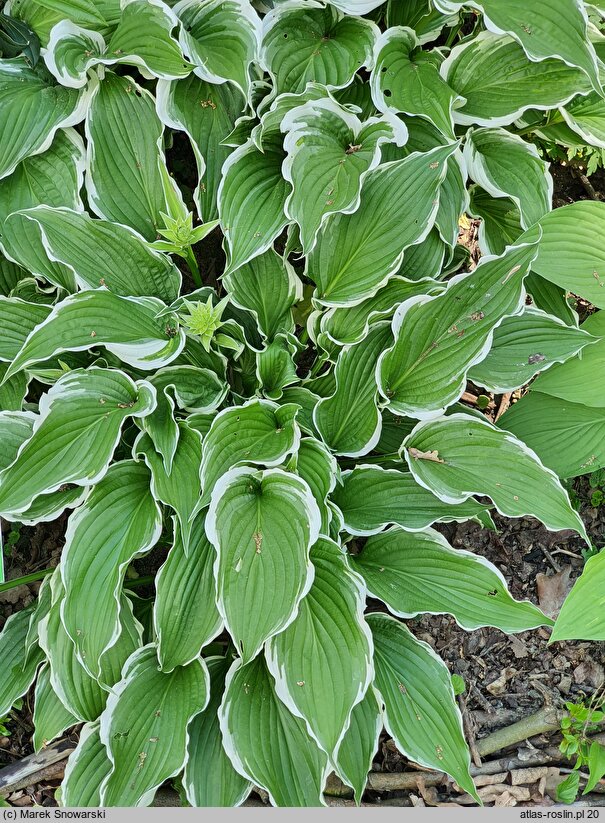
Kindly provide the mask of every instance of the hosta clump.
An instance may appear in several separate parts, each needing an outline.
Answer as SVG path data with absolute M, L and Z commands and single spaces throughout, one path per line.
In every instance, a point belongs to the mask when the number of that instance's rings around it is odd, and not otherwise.
M 491 527 L 490 507 L 511 518 L 534 514 L 548 529 L 586 531 L 558 478 L 605 465 L 603 399 L 593 375 L 603 351 L 600 312 L 581 326 L 566 299 L 567 289 L 605 307 L 604 205 L 589 202 L 551 212 L 552 178 L 527 135 L 561 132 L 602 147 L 605 133 L 597 7 L 573 0 L 527 3 L 522 15 L 506 0 L 464 3 L 447 0 L 285 0 L 201 0 L 83 3 L 11 1 L 5 10 L 39 38 L 43 50 L 0 60 L 0 118 L 13 126 L 0 133 L 0 403 L 0 514 L 9 520 L 35 525 L 69 514 L 60 566 L 44 581 L 36 605 L 9 618 L 1 636 L 0 716 L 35 683 L 35 747 L 40 747 L 76 723 L 83 725 L 60 792 L 63 805 L 145 805 L 163 782 L 178 775 L 191 805 L 236 805 L 257 785 L 278 805 L 319 805 L 332 770 L 361 797 L 383 725 L 405 757 L 449 773 L 461 789 L 477 798 L 450 675 L 438 656 L 401 620 L 425 613 L 451 613 L 464 629 L 493 626 L 509 633 L 552 624 L 532 603 L 514 601 L 500 572 L 485 559 L 450 546 L 434 524 L 472 519 Z M 494 393 L 511 392 L 547 370 L 499 425 L 460 403 L 468 379 Z M 478 218 L 482 260 L 473 271 L 457 236 L 463 215 Z M 132 592 L 133 562 L 155 549 L 154 598 Z M 178 185 L 172 160 L 188 139 L 193 151 L 194 191 Z M 226 265 L 217 271 L 212 232 L 223 243 Z M 389 611 L 366 613 L 369 594 Z

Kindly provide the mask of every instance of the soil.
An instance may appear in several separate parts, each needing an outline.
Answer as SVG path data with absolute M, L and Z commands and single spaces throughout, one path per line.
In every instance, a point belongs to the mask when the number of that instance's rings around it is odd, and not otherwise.
M 452 674 L 460 675 L 464 680 L 467 730 L 477 740 L 546 706 L 562 707 L 566 701 L 579 702 L 589 697 L 605 683 L 605 643 L 561 642 L 548 646 L 549 629 L 540 629 L 511 637 L 489 627 L 467 633 L 450 616 L 425 616 L 408 622 L 415 635 L 429 643 L 447 664 Z M 584 566 L 583 541 L 571 533 L 550 533 L 532 518 L 510 519 L 495 516 L 497 532 L 488 531 L 471 522 L 440 527 L 454 547 L 467 549 L 488 559 L 501 570 L 515 599 L 528 599 L 540 605 L 546 613 L 554 615 Z M 31 528 L 22 527 L 11 551 L 7 552 L 7 580 L 57 565 L 63 544 L 66 517 Z M 32 694 L 25 697 L 22 708 L 12 712 L 6 724 L 9 735 L 0 736 L 0 768 L 31 754 Z M 387 793 L 366 792 L 365 801 L 387 805 L 419 805 L 454 802 L 459 798 L 447 781 L 428 790 L 421 780 L 417 789 Z M 591 492 L 586 478 L 579 478 L 573 483 L 577 501 L 592 542 L 599 548 L 605 543 L 605 506 L 591 507 Z M 591 197 L 576 172 L 567 167 L 552 167 L 556 187 L 555 206 Z M 36 597 L 39 582 L 0 593 L 0 628 L 11 613 L 28 606 Z M 386 772 L 400 772 L 419 769 L 400 754 L 385 733 L 372 770 Z M 16 793 L 10 800 L 20 805 L 53 804 L 58 777 Z M 220 271 L 222 251 L 212 234 L 207 241 L 212 266 Z M 163 561 L 161 552 L 139 564 L 139 574 L 148 574 Z M 530 797 L 517 802 L 548 805 L 554 801 L 534 787 Z M 541 747 L 557 744 L 561 737 L 556 732 L 533 739 L 532 746 Z M 590 177 L 598 196 L 605 191 L 605 172 Z M 2 521 L 4 544 L 13 530 L 13 525 Z M 560 766 L 570 766 L 561 755 Z

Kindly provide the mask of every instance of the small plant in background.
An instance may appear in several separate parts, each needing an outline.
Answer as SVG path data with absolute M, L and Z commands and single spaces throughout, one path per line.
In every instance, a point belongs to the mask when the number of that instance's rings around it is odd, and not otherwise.
M 590 793 L 605 775 L 605 747 L 599 742 L 589 738 L 603 728 L 605 695 L 602 690 L 593 695 L 587 705 L 583 703 L 565 703 L 568 713 L 561 721 L 561 728 L 563 739 L 560 745 L 561 752 L 569 759 L 575 759 L 574 769 L 557 787 L 557 799 L 565 803 L 571 803 L 575 800 L 579 790 L 582 770 L 588 770 L 588 776 L 582 794 Z
M 572 529 L 589 545 L 586 530 L 561 481 L 605 468 L 605 400 L 598 376 L 605 346 L 605 314 L 599 310 L 580 325 L 568 293 L 605 309 L 605 205 L 587 201 L 552 211 L 552 177 L 532 138 L 549 139 L 563 126 L 585 144 L 604 148 L 605 105 L 599 52 L 581 0 L 552 1 L 527 3 L 520 22 L 517 3 L 504 0 L 340 0 L 205 0 L 105 2 L 11 0 L 4 11 L 35 32 L 43 49 L 36 65 L 27 52 L 0 60 L 0 121 L 20 126 L 0 131 L 0 514 L 12 523 L 42 524 L 68 514 L 61 564 L 45 579 L 35 604 L 9 618 L 0 637 L 0 715 L 33 686 L 36 749 L 78 723 L 83 725 L 61 788 L 61 804 L 84 806 L 148 806 L 161 783 L 174 779 L 192 806 L 240 805 L 256 785 L 278 806 L 321 806 L 328 774 L 336 772 L 361 800 L 383 726 L 409 760 L 447 773 L 478 802 L 457 699 L 464 685 L 405 622 L 421 613 L 450 614 L 468 631 L 490 625 L 510 634 L 553 624 L 533 603 L 514 600 L 500 571 L 483 558 L 451 546 L 433 524 L 473 519 L 489 526 L 491 509 L 513 518 L 533 515 L 552 531 Z M 605 637 L 602 602 L 605 553 L 591 557 L 553 629 L 553 639 Z M 187 204 L 165 149 L 177 131 L 191 142 L 198 180 Z M 132 596 L 136 561 L 155 549 L 162 565 L 152 569 L 153 597 Z M 222 235 L 225 265 L 210 277 L 200 241 L 213 230 Z M 486 416 L 494 398 L 530 385 L 530 390 L 494 425 Z M 479 226 L 473 256 L 459 244 L 460 225 Z M 475 410 L 463 404 L 468 380 L 480 390 Z

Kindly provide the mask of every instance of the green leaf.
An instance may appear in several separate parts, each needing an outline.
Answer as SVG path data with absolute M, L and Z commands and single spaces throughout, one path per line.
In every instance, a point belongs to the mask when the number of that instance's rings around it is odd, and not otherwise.
M 347 306 L 354 305 L 375 294 L 400 267 L 406 248 L 424 239 L 434 223 L 438 207 L 438 191 L 446 172 L 448 160 L 456 146 L 437 147 L 428 153 L 418 153 L 378 168 L 369 173 L 365 180 L 359 208 L 353 215 L 338 214 L 334 216 L 319 234 L 316 245 L 307 259 L 306 273 L 317 284 L 317 300 L 325 306 Z M 414 202 L 414 210 L 409 209 L 409 202 Z
M 520 602 L 513 599 L 502 574 L 495 566 L 483 558 L 466 551 L 453 549 L 441 534 L 431 529 L 413 533 L 396 528 L 370 538 L 366 543 L 361 553 L 351 558 L 352 567 L 363 576 L 371 596 L 384 601 L 391 612 L 400 617 L 411 618 L 423 613 L 438 614 L 448 613 L 453 615 L 459 625 L 469 631 L 485 626 L 493 626 L 508 634 L 553 624 L 539 609 L 527 600 Z
M 378 39 L 375 48 L 375 63 L 371 77 L 372 98 L 378 110 L 383 112 L 392 111 L 426 119 L 442 132 L 448 139 L 455 139 L 452 112 L 455 105 L 462 102 L 457 94 L 440 75 L 438 62 L 431 53 L 422 51 L 417 36 L 412 29 L 401 26 L 386 29 Z
M 240 91 L 230 83 L 216 84 L 205 81 L 191 73 L 187 78 L 177 81 L 159 81 L 156 88 L 156 109 L 161 121 L 168 127 L 185 132 L 190 140 L 197 164 L 198 180 L 194 193 L 194 198 L 201 218 L 207 221 L 218 218 L 217 197 L 222 165 L 233 150 L 223 143 L 233 129 L 244 106 L 244 100 Z
M 483 254 L 500 255 L 504 252 L 507 246 L 514 245 L 517 240 L 523 233 L 520 212 L 511 199 L 506 197 L 495 198 L 477 185 L 472 185 L 469 190 L 469 201 L 468 214 L 481 219 L 479 230 L 479 246 Z
M 29 653 L 26 647 L 26 641 L 29 625 L 31 610 L 23 609 L 8 617 L 0 636 L 0 651 L 4 673 L 0 686 L 0 717 L 7 715 L 14 703 L 27 692 L 34 680 L 39 666 L 43 659 L 43 654 L 37 646 Z
M 101 806 L 100 793 L 100 788 L 111 770 L 111 762 L 108 757 L 106 748 L 101 741 L 99 733 L 99 723 L 86 724 L 82 727 L 77 747 L 67 760 L 64 777 L 61 784 L 61 805 L 68 807 L 97 807 Z
M 88 145 L 86 188 L 90 209 L 100 217 L 134 228 L 148 240 L 156 240 L 158 227 L 163 227 L 162 213 L 167 211 L 166 198 L 160 166 L 165 163 L 162 147 L 163 126 L 156 113 L 153 96 L 130 78 L 106 72 L 105 77 L 96 87 L 86 116 L 86 134 Z M 123 123 L 129 123 L 129 128 L 124 130 Z
M 536 242 L 529 242 L 509 249 L 501 257 L 484 259 L 474 272 L 455 276 L 448 283 L 446 291 L 434 297 L 420 296 L 410 298 L 397 309 L 393 320 L 394 344 L 382 357 L 377 368 L 380 391 L 394 413 L 423 419 L 436 416 L 461 397 L 466 384 L 466 374 L 471 367 L 485 358 L 491 346 L 493 333 L 504 317 L 520 313 L 525 302 L 523 281 L 536 254 Z
M 308 82 L 317 82 L 331 89 L 343 88 L 351 83 L 356 72 L 361 68 L 371 66 L 373 45 L 378 33 L 377 27 L 371 21 L 355 17 L 346 17 L 330 6 L 302 4 L 294 0 L 278 4 L 263 20 L 263 39 L 261 56 L 273 79 L 276 93 L 290 92 L 295 93 L 304 91 Z
M 603 641 L 605 637 L 605 584 L 605 553 L 602 551 L 588 560 L 580 577 L 576 582 L 564 603 L 555 624 L 550 642 L 554 642 L 570 639 Z
M 11 124 L 10 129 L 4 129 L 0 137 L 0 179 L 10 175 L 23 159 L 42 152 L 49 148 L 58 129 L 77 124 L 82 120 L 87 103 L 86 97 L 75 90 L 56 85 L 52 77 L 40 63 L 34 68 L 29 67 L 24 57 L 0 61 L 0 121 Z
M 277 466 L 290 454 L 297 451 L 300 440 L 300 431 L 296 422 L 297 407 L 293 404 L 278 405 L 270 401 L 254 399 L 241 406 L 225 409 L 214 418 L 209 432 L 204 441 L 201 470 L 201 479 L 203 494 L 197 510 L 209 503 L 211 493 L 217 481 L 230 469 L 243 463 L 250 463 L 268 466 Z
M 150 437 L 156 451 L 162 456 L 166 472 L 170 473 L 179 438 L 179 426 L 174 417 L 175 405 L 181 410 L 201 414 L 209 414 L 216 410 L 223 400 L 227 391 L 227 385 L 210 369 L 186 365 L 173 365 L 157 371 L 148 381 L 157 389 L 157 406 L 153 413 L 141 421 L 141 426 Z
M 296 472 L 308 485 L 320 510 L 322 519 L 321 534 L 327 534 L 331 518 L 330 511 L 327 505 L 328 498 L 335 488 L 340 473 L 336 459 L 323 443 L 311 437 L 302 439 L 297 453 L 294 458 Z
M 69 372 L 57 382 L 40 401 L 40 415 L 36 418 L 32 436 L 22 447 L 14 461 L 0 473 L 0 511 L 7 514 L 24 512 L 39 494 L 49 494 L 67 482 L 82 486 L 96 483 L 104 475 L 120 438 L 122 424 L 128 417 L 142 417 L 151 412 L 155 404 L 154 390 L 146 381 L 135 383 L 122 372 L 97 368 Z
M 288 221 L 283 209 L 290 187 L 282 176 L 281 167 L 285 157 L 280 137 L 266 140 L 262 153 L 250 140 L 229 155 L 222 168 L 222 177 L 218 190 L 218 209 L 228 256 L 228 265 L 225 273 L 229 274 L 269 249 Z
M 336 388 L 332 395 L 321 400 L 315 407 L 313 417 L 315 425 L 324 441 L 333 452 L 342 455 L 355 457 L 371 452 L 380 437 L 382 419 L 377 407 L 376 365 L 381 354 L 392 339 L 389 323 L 381 322 L 372 327 L 366 338 L 354 346 L 344 348 L 339 355 L 335 370 Z
M 370 327 L 381 320 L 392 316 L 398 306 L 410 297 L 419 294 L 436 294 L 445 288 L 444 284 L 428 279 L 412 281 L 397 275 L 389 280 L 375 295 L 354 306 L 347 308 L 333 308 L 321 314 L 320 328 L 335 344 L 342 346 L 360 343 L 367 335 Z M 407 254 L 411 253 L 417 246 L 411 248 Z
M 94 220 L 86 214 L 62 208 L 52 208 L 42 205 L 10 215 L 3 227 L 3 242 L 6 250 L 32 272 L 72 291 L 76 291 L 75 284 L 84 289 L 94 289 L 104 285 L 111 291 L 126 296 L 154 296 L 171 303 L 177 296 L 181 285 L 181 275 L 169 258 L 150 248 L 139 235 L 127 227 L 102 220 Z M 63 281 L 58 279 L 55 272 L 59 266 Z M 68 277 L 74 284 L 63 282 Z
M 567 478 L 585 474 L 605 466 L 605 408 L 596 408 L 579 403 L 575 403 L 535 391 L 531 392 L 513 405 L 499 421 L 499 425 L 511 432 L 537 453 L 542 461 L 560 477 Z
M 446 666 L 429 645 L 416 639 L 403 624 L 388 616 L 376 613 L 367 617 L 375 643 L 374 660 L 376 675 L 375 684 L 384 702 L 384 719 L 386 728 L 402 754 L 421 765 L 449 773 L 461 788 L 480 802 L 470 774 L 470 756 L 463 732 L 462 719 L 456 704 L 450 675 Z
M 599 344 L 599 338 L 590 335 L 587 329 L 567 325 L 556 317 L 533 308 L 526 308 L 521 315 L 505 318 L 495 331 L 492 346 L 486 358 L 470 370 L 469 377 L 474 383 L 496 393 L 510 392 L 529 383 L 532 377 L 539 372 L 544 372 L 556 363 L 563 363 L 588 346 Z M 542 379 L 535 387 L 542 392 Z M 583 355 L 588 355 L 588 348 Z
M 322 795 L 323 788 L 329 769 L 327 757 L 308 734 L 303 720 L 293 715 L 276 694 L 273 680 L 262 655 L 244 666 L 238 659 L 227 674 L 225 693 L 219 712 L 220 723 L 225 751 L 238 772 L 250 781 L 266 790 L 273 806 L 290 807 L 325 806 Z
M 260 473 L 245 467 L 228 471 L 215 486 L 206 522 L 206 534 L 216 550 L 215 576 L 217 584 L 217 605 L 244 663 L 256 656 L 267 639 L 286 628 L 295 618 L 301 600 L 309 590 L 313 579 L 313 568 L 309 559 L 309 549 L 317 540 L 321 518 L 317 505 L 306 483 L 296 476 L 275 468 Z
M 371 636 L 363 618 L 365 606 L 365 588 L 360 577 L 351 572 L 342 549 L 334 542 L 322 537 L 311 550 L 311 558 L 315 571 L 313 584 L 301 603 L 296 618 L 287 628 L 269 641 L 265 651 L 268 667 L 276 682 L 276 693 L 293 714 L 304 718 L 309 733 L 332 759 L 349 725 L 353 707 L 362 700 L 373 677 Z M 309 638 L 314 638 L 314 653 L 309 655 Z
M 176 449 L 170 464 L 170 473 L 166 469 L 165 462 L 155 449 L 149 435 L 142 433 L 137 439 L 133 448 L 133 456 L 138 457 L 142 455 L 151 472 L 151 492 L 155 499 L 174 510 L 177 516 L 181 536 L 185 553 L 189 555 L 189 545 L 192 526 L 191 519 L 200 495 L 200 467 L 202 455 L 202 439 L 199 433 L 188 426 L 186 421 L 179 420 L 177 424 L 178 438 Z
M 572 804 L 575 800 L 579 790 L 580 774 L 578 771 L 573 771 L 556 787 L 556 798 L 559 803 Z
M 185 551 L 180 529 L 175 525 L 174 543 L 165 562 L 160 568 L 155 580 L 156 596 L 153 615 L 158 647 L 158 657 L 162 670 L 171 671 L 177 666 L 186 665 L 198 656 L 202 647 L 206 645 L 222 631 L 223 621 L 216 607 L 216 587 L 213 575 L 214 550 L 205 533 L 205 516 L 200 515 L 193 521 L 189 543 L 189 552 Z M 175 604 L 180 604 L 176 611 Z
M 194 717 L 188 728 L 187 756 L 183 777 L 183 784 L 189 803 L 196 807 L 228 807 L 239 806 L 245 799 L 252 788 L 251 783 L 240 775 L 234 768 L 223 747 L 222 738 L 217 714 L 222 700 L 226 675 L 231 663 L 229 657 L 210 657 L 205 660 L 208 667 L 210 678 L 210 698 L 206 709 Z
M 148 645 L 134 652 L 125 665 L 122 679 L 109 696 L 106 708 L 100 720 L 100 737 L 107 750 L 112 766 L 110 774 L 101 787 L 101 806 L 150 806 L 157 789 L 164 781 L 180 772 L 186 760 L 187 726 L 192 717 L 206 707 L 209 693 L 209 679 L 205 664 L 199 659 L 170 673 L 159 671 L 155 645 Z
M 293 332 L 294 326 L 290 309 L 302 296 L 302 284 L 291 264 L 284 260 L 274 250 L 270 249 L 263 254 L 251 260 L 232 273 L 225 276 L 222 282 L 233 303 L 241 308 L 254 313 L 261 332 L 271 341 L 279 331 Z
M 579 135 L 583 143 L 601 148 L 605 148 L 605 105 L 602 97 L 594 91 L 589 95 L 577 98 L 560 110 L 566 123 L 575 133 Z
M 279 333 L 274 340 L 268 343 L 265 349 L 256 354 L 256 371 L 259 385 L 264 396 L 277 401 L 281 397 L 284 388 L 291 384 L 299 382 L 294 358 L 300 348 L 297 338 L 292 334 Z
M 588 757 L 589 779 L 584 789 L 583 794 L 587 794 L 593 790 L 605 775 L 605 747 L 597 741 L 593 741 L 590 745 Z
M 49 148 L 43 153 L 28 157 L 21 161 L 11 175 L 0 181 L 0 226 L 10 213 L 39 205 L 43 203 L 53 207 L 63 206 L 77 210 L 83 210 L 83 205 L 79 194 L 83 181 L 85 151 L 83 141 L 74 129 L 63 129 L 57 131 Z
M 483 12 L 483 19 L 487 29 L 498 34 L 507 33 L 520 43 L 530 60 L 538 62 L 555 56 L 569 66 L 580 68 L 592 82 L 594 88 L 601 92 L 598 60 L 587 31 L 587 14 L 583 4 L 575 0 L 550 0 L 547 7 L 540 4 L 527 5 L 518 0 L 474 0 L 471 5 Z M 435 7 L 446 14 L 459 9 L 466 1 L 436 0 Z
M 112 465 L 102 480 L 97 484 L 84 504 L 70 517 L 62 563 L 62 577 L 66 590 L 62 611 L 62 621 L 75 646 L 78 658 L 94 678 L 101 675 L 101 659 L 104 653 L 116 643 L 120 633 L 120 613 L 119 594 L 127 567 L 133 559 L 146 553 L 155 545 L 161 533 L 161 512 L 149 489 L 150 477 L 148 469 L 142 464 L 131 461 L 120 461 Z
M 331 213 L 353 213 L 359 206 L 362 185 L 367 173 L 380 164 L 382 144 L 394 141 L 398 146 L 406 142 L 407 130 L 395 117 L 372 118 L 363 123 L 353 114 L 330 97 L 326 97 L 293 109 L 282 119 L 281 130 L 287 134 L 283 144 L 287 155 L 282 171 L 284 176 L 293 186 L 285 205 L 286 214 L 300 226 L 300 237 L 304 253 L 308 254 L 314 244 L 318 232 Z
M 339 747 L 335 763 L 336 769 L 342 780 L 354 789 L 356 803 L 360 805 L 367 781 L 367 775 L 371 768 L 373 759 L 378 749 L 379 737 L 382 730 L 382 722 L 381 709 L 374 686 L 370 686 L 363 700 L 354 707 L 351 716 L 351 721 Z
M 65 707 L 53 689 L 50 679 L 50 667 L 46 664 L 38 674 L 35 691 L 33 719 L 35 729 L 32 741 L 35 753 L 37 753 L 60 735 L 68 728 L 76 724 L 78 720 Z
M 471 131 L 466 141 L 464 155 L 470 177 L 492 196 L 498 198 L 505 196 L 510 197 L 519 209 L 524 229 L 532 226 L 552 209 L 553 187 L 553 180 L 548 171 L 548 164 L 542 160 L 536 147 L 521 138 L 502 129 L 476 129 Z
M 455 122 L 463 125 L 500 126 L 510 125 L 529 109 L 545 111 L 569 102 L 576 94 L 587 94 L 590 89 L 590 83 L 582 72 L 565 64 L 562 60 L 549 58 L 538 61 L 529 60 L 522 48 L 512 37 L 485 31 L 454 48 L 441 67 L 441 74 L 451 88 L 466 100 L 464 105 L 453 112 Z
M 33 329 L 45 320 L 51 312 L 51 308 L 45 305 L 29 303 L 17 298 L 0 297 L 0 323 L 2 330 L 2 334 L 0 338 L 0 360 L 11 361 L 16 357 L 24 342 Z
M 166 365 L 178 357 L 185 343 L 185 332 L 179 328 L 176 314 L 157 318 L 158 313 L 166 306 L 159 299 L 150 297 L 122 297 L 102 288 L 97 290 L 83 291 L 67 297 L 55 306 L 52 311 L 28 336 L 7 372 L 7 377 L 65 351 L 81 351 L 102 345 L 124 362 L 140 370 L 152 370 Z
M 194 65 L 194 71 L 200 78 L 214 85 L 230 81 L 248 98 L 250 91 L 250 64 L 258 59 L 261 39 L 261 20 L 249 0 L 210 0 L 201 4 L 196 0 L 182 0 L 172 8 L 181 21 L 180 42 L 185 53 Z
M 543 466 L 538 457 L 522 442 L 508 433 L 497 429 L 487 422 L 466 414 L 455 414 L 432 421 L 419 424 L 404 442 L 402 449 L 415 479 L 445 502 L 456 503 L 465 501 L 473 494 L 489 495 L 500 513 L 510 517 L 535 516 L 550 530 L 574 529 L 586 540 L 586 530 L 579 516 L 571 506 L 568 495 L 553 472 Z
M 558 397 L 571 403 L 578 403 L 594 408 L 605 408 L 605 400 L 594 377 L 601 372 L 605 364 L 605 312 L 597 312 L 589 317 L 582 325 L 581 331 L 598 337 L 593 339 L 595 345 L 591 345 L 582 351 L 581 355 L 555 366 L 535 382 L 534 388 L 541 393 Z
M 0 363 L 0 411 L 21 411 L 25 398 L 28 391 L 29 379 L 27 375 L 22 373 L 6 380 L 4 379 L 8 368 L 8 363 Z
M 378 466 L 361 465 L 350 471 L 342 472 L 342 486 L 337 486 L 330 497 L 342 513 L 345 531 L 353 535 L 373 535 L 383 530 L 390 524 L 396 524 L 409 531 L 420 531 L 435 522 L 462 522 L 477 517 L 486 508 L 471 498 L 462 503 L 453 504 L 444 502 L 427 489 L 417 483 L 409 472 L 395 469 L 383 469 Z M 396 448 L 401 444 L 402 432 Z

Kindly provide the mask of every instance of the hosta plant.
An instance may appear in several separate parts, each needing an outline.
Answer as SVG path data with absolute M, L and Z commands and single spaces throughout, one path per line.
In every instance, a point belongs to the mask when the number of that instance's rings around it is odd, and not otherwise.
M 604 145 L 603 41 L 591 18 L 603 6 L 575 0 L 472 0 L 274 0 L 125 0 L 10 0 L 3 11 L 41 41 L 41 59 L 13 55 L 0 60 L 0 464 L 0 515 L 27 526 L 63 518 L 67 525 L 60 565 L 44 581 L 35 605 L 10 617 L 0 637 L 0 717 L 33 686 L 36 749 L 78 723 L 80 743 L 68 762 L 59 800 L 65 805 L 145 806 L 162 783 L 174 777 L 193 806 L 237 805 L 257 786 L 278 806 L 321 805 L 327 776 L 335 771 L 360 799 L 383 726 L 406 758 L 446 772 L 476 800 L 461 720 L 447 667 L 406 621 L 422 613 L 449 613 L 467 630 L 491 625 L 509 633 L 553 624 L 532 602 L 514 600 L 500 571 L 484 558 L 450 546 L 435 524 L 473 519 L 490 529 L 492 509 L 513 518 L 532 514 L 548 528 L 587 534 L 559 479 L 605 466 L 605 396 L 597 379 L 605 353 L 600 312 L 580 326 L 567 292 L 605 308 L 605 205 L 587 202 L 551 212 L 552 179 L 530 136 L 565 128 L 590 145 Z M 528 395 L 496 424 L 460 402 L 468 381 L 496 395 L 527 385 L 540 372 Z M 475 268 L 457 237 L 462 216 L 478 219 L 481 260 Z M 154 580 L 136 590 L 136 573 Z

